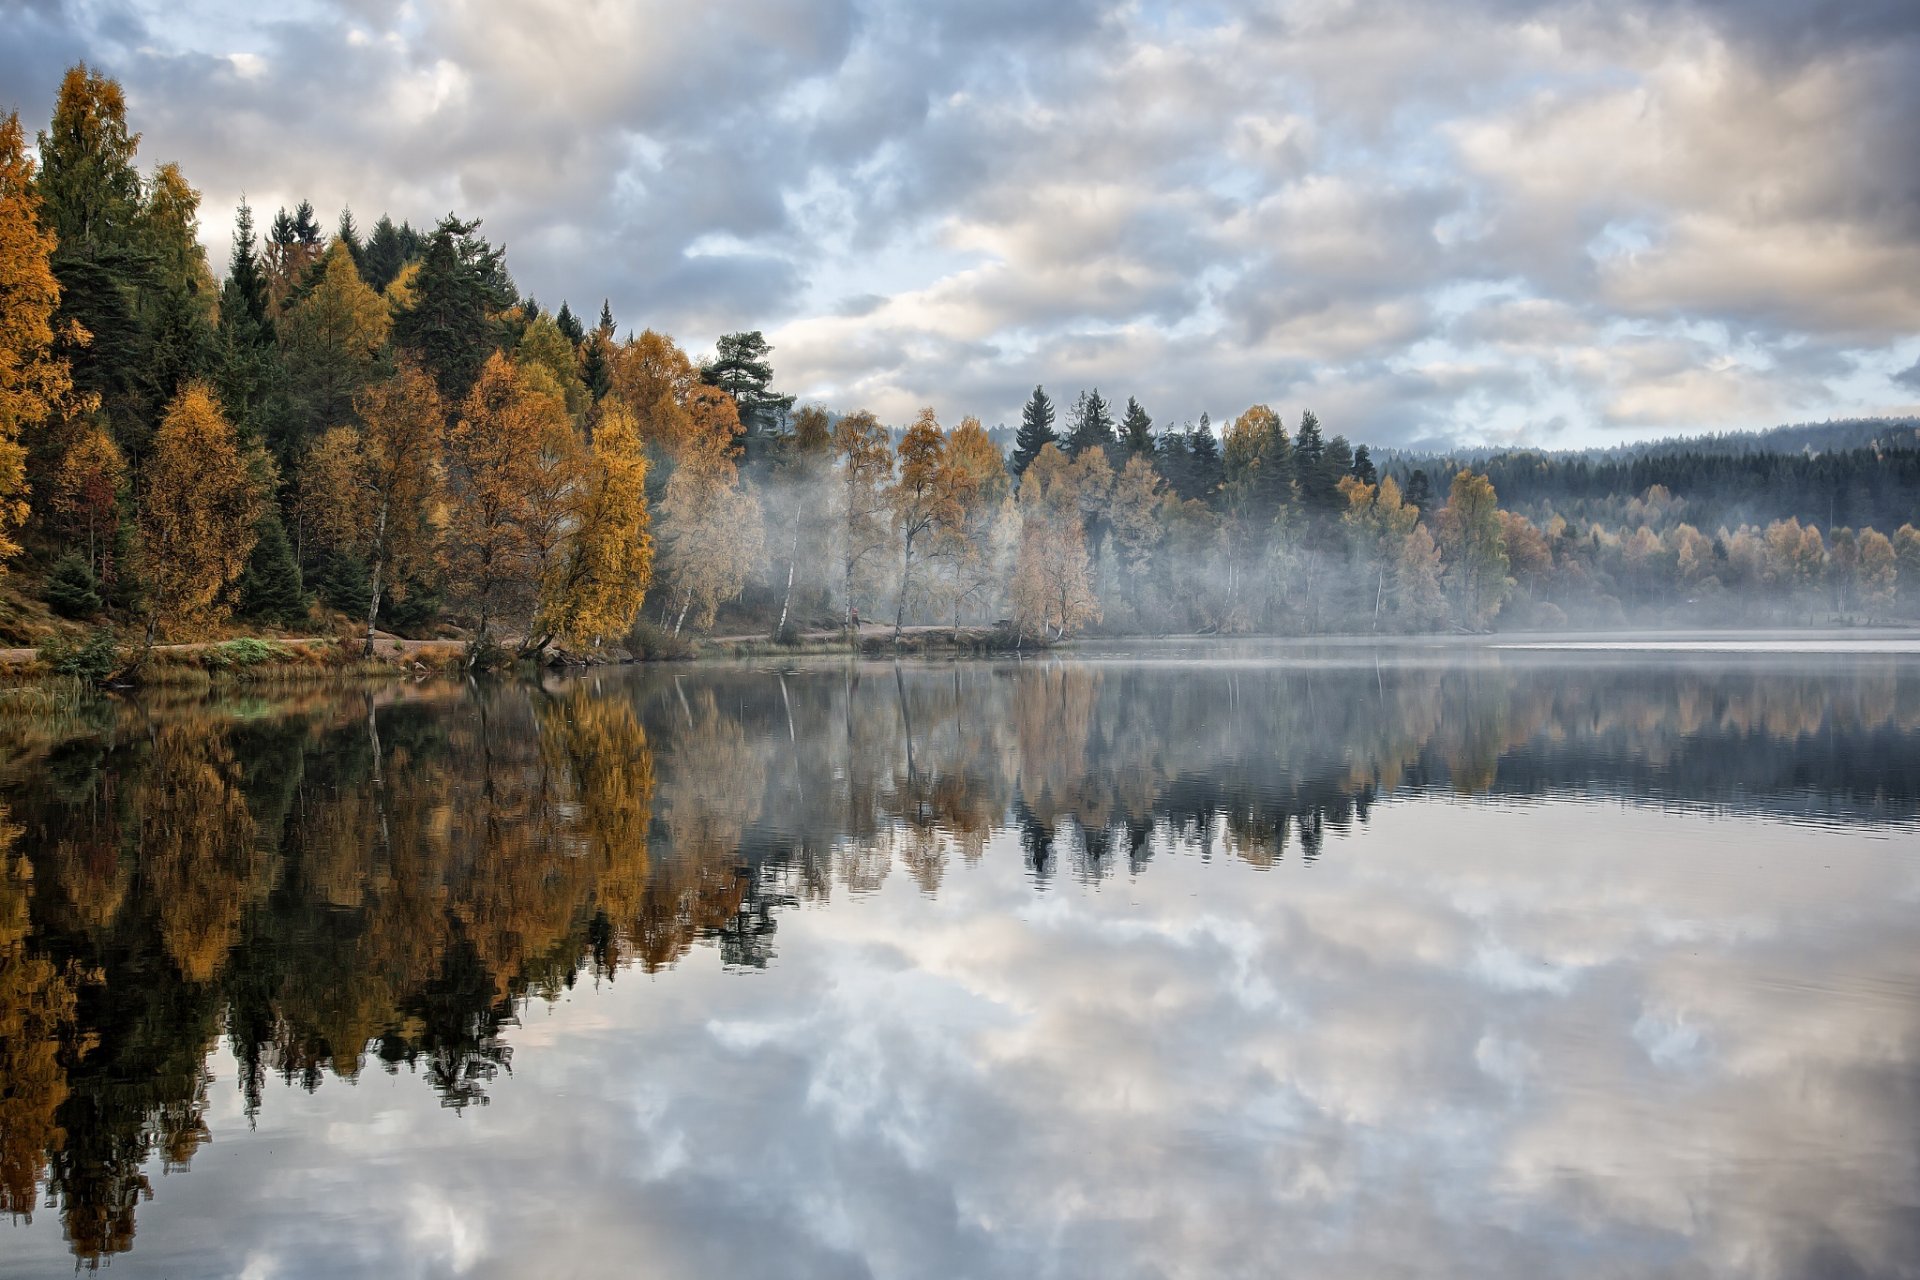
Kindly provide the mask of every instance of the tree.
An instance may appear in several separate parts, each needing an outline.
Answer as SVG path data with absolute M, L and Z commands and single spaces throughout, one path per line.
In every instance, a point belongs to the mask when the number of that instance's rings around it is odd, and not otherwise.
M 774 630 L 775 638 L 785 635 L 791 611 L 803 541 L 807 532 L 826 533 L 828 521 L 819 484 L 824 470 L 829 465 L 833 447 L 833 426 L 831 416 L 819 406 L 809 405 L 799 411 L 794 421 L 794 429 L 777 454 L 778 474 L 777 492 L 783 496 L 790 536 L 782 604 Z M 827 539 L 814 538 L 816 547 Z
M 287 624 L 297 621 L 306 611 L 308 603 L 297 562 L 278 512 L 272 503 L 264 503 L 262 514 L 256 526 L 256 543 L 237 585 L 239 611 L 243 616 Z
M 582 421 L 592 402 L 592 397 L 580 374 L 575 347 L 555 319 L 542 314 L 528 324 L 513 352 L 516 361 L 527 374 L 539 373 L 551 381 L 552 389 L 562 397 L 568 412 L 576 421 Z
M 898 475 L 889 495 L 896 531 L 902 550 L 900 574 L 896 592 L 896 613 L 893 636 L 895 645 L 899 645 L 907 603 L 922 586 L 917 576 L 916 543 L 922 558 L 938 533 L 958 523 L 961 512 L 958 497 L 946 473 L 946 441 L 932 407 L 923 409 L 904 435 L 898 449 Z
M 481 368 L 446 439 L 450 518 L 443 553 L 447 578 L 456 598 L 474 617 L 474 655 L 484 651 L 492 640 L 492 628 L 501 613 L 515 606 L 529 583 L 531 556 L 528 527 L 533 514 L 530 499 L 541 464 L 541 451 L 554 415 L 564 416 L 564 406 L 553 396 L 531 392 L 517 368 L 503 355 L 495 351 Z
M 389 217 L 383 215 L 376 223 L 359 261 L 365 282 L 375 290 L 383 293 L 399 275 L 411 257 L 411 228 L 396 227 Z
M 623 403 L 614 398 L 602 403 L 595 426 L 588 474 L 577 495 L 566 552 L 556 571 L 543 584 L 538 627 L 545 637 L 536 648 L 557 636 L 580 645 L 625 632 L 637 617 L 652 581 L 654 549 L 646 493 L 647 462 L 635 419 Z
M 981 601 L 999 585 L 999 571 L 994 544 L 995 531 L 1009 484 L 1004 457 L 977 418 L 969 416 L 948 437 L 942 481 L 956 513 L 940 532 L 941 545 L 937 553 L 947 570 L 948 592 L 957 632 L 960 608 Z
M 205 384 L 195 382 L 182 390 L 167 411 L 155 435 L 141 493 L 139 517 L 148 601 L 148 643 L 157 626 L 192 628 L 216 624 L 228 612 L 227 590 L 238 580 L 251 555 L 264 502 L 262 491 L 231 427 Z
M 718 340 L 715 358 L 701 366 L 700 374 L 703 381 L 724 391 L 733 397 L 748 441 L 783 430 L 796 397 L 771 391 L 772 368 L 767 358 L 773 349 L 760 331 L 725 334 Z
M 1123 442 L 1130 455 L 1151 457 L 1156 451 L 1156 441 L 1151 418 L 1135 398 L 1129 397 L 1126 412 L 1121 424 Z
M 335 236 L 335 243 L 345 246 L 358 272 L 365 281 L 364 267 L 366 250 L 358 231 L 357 225 L 350 207 L 343 207 L 339 219 Z
M 147 425 L 139 419 L 138 380 L 145 363 L 148 338 L 137 309 L 138 291 L 150 268 L 140 247 L 142 186 L 134 161 L 140 137 L 127 129 L 124 95 L 118 82 L 96 74 L 81 62 L 63 76 L 49 130 L 39 133 L 41 225 L 56 237 L 51 266 L 60 286 L 60 308 L 55 326 L 56 352 L 67 360 L 75 386 L 107 407 L 125 441 L 144 434 Z
M 123 454 L 105 431 L 94 426 L 68 448 L 55 474 L 51 505 L 69 534 L 85 538 L 85 561 L 91 573 L 100 581 L 111 581 L 113 574 L 112 552 L 120 517 L 120 503 L 128 473 Z
M 1377 469 L 1371 458 L 1369 447 L 1365 444 L 1361 444 L 1354 450 L 1351 475 L 1366 485 L 1375 485 L 1379 478 Z
M 697 627 L 711 627 L 719 605 L 739 594 L 759 560 L 764 538 L 759 500 L 736 486 L 736 470 L 727 458 L 709 451 L 690 454 L 676 469 L 667 486 L 660 510 L 667 565 L 665 577 L 668 607 L 676 609 L 674 631 L 678 635 L 691 614 Z
M 16 112 L 0 120 L 0 565 L 20 550 L 12 535 L 28 516 L 27 439 L 51 419 L 76 407 L 68 362 L 55 352 L 55 316 L 61 292 L 50 262 L 57 245 L 53 233 L 40 224 L 41 203 L 35 189 L 33 164 L 25 149 L 23 132 Z
M 504 335 L 497 315 L 513 304 L 517 295 L 504 267 L 504 251 L 493 247 L 477 234 L 480 221 L 464 221 L 450 214 L 441 220 L 429 240 L 416 277 L 410 282 L 411 304 L 396 318 L 393 334 L 395 344 L 413 355 L 433 375 L 443 400 L 453 404 L 463 400 Z
M 441 501 L 439 446 L 444 410 L 432 378 L 417 366 L 407 362 L 391 377 L 361 390 L 355 403 L 361 422 L 357 481 L 363 496 L 357 506 L 364 522 L 355 547 L 369 572 L 370 597 L 363 653 L 373 655 L 375 626 L 383 596 L 432 562 L 438 534 L 436 518 Z
M 556 326 L 577 351 L 586 338 L 586 332 L 581 322 L 571 311 L 564 299 L 560 308 L 553 318 Z
M 1073 465 L 1055 445 L 1044 446 L 1021 481 L 1017 495 L 1021 520 L 1019 550 L 1011 591 L 1016 623 L 1027 634 L 1062 636 L 1102 616 L 1093 582 Z
M 1870 527 L 1860 533 L 1854 575 L 1855 587 L 1862 605 L 1871 615 L 1890 609 L 1895 597 L 1898 578 L 1897 555 L 1892 541 L 1885 535 Z
M 1449 500 L 1440 517 L 1441 543 L 1448 557 L 1447 577 L 1453 589 L 1457 615 L 1460 621 L 1473 629 L 1483 629 L 1499 610 L 1513 584 L 1507 575 L 1509 560 L 1494 487 L 1486 477 L 1464 469 L 1454 475 Z
M 362 279 L 345 244 L 336 240 L 320 265 L 320 279 L 292 307 L 282 326 L 288 376 L 297 427 L 278 442 L 286 455 L 324 429 L 350 421 L 356 395 L 377 376 L 392 323 L 385 302 Z
M 887 492 L 893 469 L 893 453 L 887 430 L 867 411 L 859 411 L 841 418 L 834 431 L 834 451 L 840 470 L 836 512 L 841 561 L 845 626 L 852 627 L 859 578 L 869 559 L 879 554 L 889 543 Z
M 1140 588 L 1148 577 L 1154 557 L 1165 538 L 1166 529 L 1161 508 L 1166 488 L 1147 454 L 1137 453 L 1128 459 L 1112 486 L 1108 514 L 1114 548 L 1118 556 L 1127 601 L 1138 611 Z
M 213 369 L 214 341 L 213 328 L 217 289 L 199 241 L 199 195 L 186 180 L 177 164 L 160 164 L 147 186 L 140 212 L 139 247 L 147 268 L 137 310 L 150 343 L 141 377 L 142 387 L 153 403 L 167 403 L 185 382 L 204 377 Z
M 1010 462 L 1010 472 L 1016 480 L 1020 478 L 1046 445 L 1056 443 L 1059 437 L 1053 428 L 1055 413 L 1052 402 L 1041 386 L 1037 385 L 1023 409 L 1021 423 L 1016 439 L 1016 447 Z
M 265 438 L 269 419 L 268 406 L 277 391 L 279 374 L 276 337 L 271 319 L 266 274 L 257 253 L 252 214 L 244 200 L 237 209 L 235 230 L 226 278 L 221 289 L 215 344 L 215 378 L 225 410 L 238 429 L 254 438 Z
M 1115 427 L 1110 408 L 1096 387 L 1092 391 L 1082 393 L 1076 403 L 1072 417 L 1072 423 L 1064 448 L 1069 457 L 1077 459 L 1089 450 L 1103 450 L 1115 443 Z

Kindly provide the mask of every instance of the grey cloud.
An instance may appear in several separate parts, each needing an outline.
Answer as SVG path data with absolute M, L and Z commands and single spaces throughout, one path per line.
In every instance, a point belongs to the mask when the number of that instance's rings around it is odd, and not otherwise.
M 917 5 L 895 0 L 617 8 L 443 0 L 410 10 L 333 0 L 318 18 L 248 21 L 258 68 L 145 28 L 132 8 L 5 0 L 14 38 L 0 54 L 0 94 L 38 121 L 65 62 L 88 55 L 127 82 L 147 160 L 178 159 L 208 197 L 203 219 L 214 259 L 224 258 L 229 210 L 244 190 L 259 207 L 300 199 L 426 223 L 450 208 L 483 219 L 527 290 L 552 303 L 612 297 L 616 313 L 703 347 L 722 326 L 783 331 L 780 377 L 846 409 L 867 396 L 887 416 L 932 399 L 945 415 L 1007 419 L 1036 380 L 1151 395 L 1164 419 L 1305 393 L 1365 415 L 1338 430 L 1473 433 L 1493 403 L 1512 421 L 1542 395 L 1582 403 L 1575 433 L 1682 411 L 1720 427 L 1875 406 L 1832 402 L 1840 381 L 1795 354 L 1808 347 L 1872 355 L 1920 323 L 1920 82 L 1911 75 L 1920 20 L 1902 0 L 1679 0 L 1603 8 L 1562 0 L 1162 9 L 1109 3 Z M 1704 360 L 1752 363 L 1738 378 L 1638 386 L 1599 334 L 1616 320 L 1679 330 L 1711 321 L 1729 334 Z M 1530 316 L 1454 316 L 1439 303 L 1449 289 L 1497 283 L 1537 309 Z M 856 310 L 807 286 L 846 275 L 867 295 Z M 852 270 L 870 258 L 896 263 L 882 280 Z

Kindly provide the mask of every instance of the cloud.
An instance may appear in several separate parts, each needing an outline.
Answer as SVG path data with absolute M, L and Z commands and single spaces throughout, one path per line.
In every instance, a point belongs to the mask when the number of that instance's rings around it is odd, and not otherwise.
M 405 7 L 313 0 L 267 18 L 240 4 L 63 6 L 8 0 L 0 95 L 37 121 L 66 62 L 85 55 L 126 82 L 146 160 L 178 159 L 205 193 L 209 250 L 223 260 L 233 203 L 352 205 L 364 227 L 383 210 L 425 224 L 450 209 L 482 217 L 525 289 L 549 305 L 609 298 L 623 327 L 662 327 L 698 350 L 731 327 L 769 331 L 781 381 L 844 410 L 864 404 L 896 421 L 923 404 L 1005 422 L 1037 380 L 1068 399 L 1083 384 L 1140 397 L 1161 421 L 1232 414 L 1249 403 L 1344 405 L 1356 416 L 1328 423 L 1352 436 L 1512 439 L 1560 421 L 1567 441 L 1888 409 L 1850 368 L 1878 363 L 1920 324 L 1920 21 L 1905 0 L 1647 0 L 1604 8 L 1563 0 L 1238 4 L 1202 9 L 1093 0 L 1051 5 L 755 0 L 711 6 L 438 0 Z M 1693 343 L 1695 365 L 1652 371 L 1608 348 L 1624 331 L 1635 341 Z M 1809 347 L 1832 357 L 1825 372 L 1798 358 Z

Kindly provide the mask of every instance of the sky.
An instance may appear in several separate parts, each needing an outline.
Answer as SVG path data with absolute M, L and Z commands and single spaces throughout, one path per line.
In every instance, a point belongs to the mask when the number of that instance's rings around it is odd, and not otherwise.
M 593 316 L 606 298 L 622 330 L 655 327 L 701 353 L 724 331 L 765 330 L 781 388 L 834 409 L 1012 423 L 1036 382 L 1068 404 L 1083 387 L 1139 400 L 1162 426 L 1267 402 L 1291 422 L 1306 407 L 1353 440 L 1569 446 L 1920 410 L 1920 11 L 1914 0 L 1328 0 L 1234 4 L 1083 0 L 412 0 L 291 0 L 271 7 L 220 0 L 0 0 L 0 107 L 41 128 L 63 69 L 81 58 L 123 82 L 145 165 L 174 159 L 203 193 L 203 235 L 217 271 L 243 194 L 261 216 L 307 197 L 329 222 L 346 205 L 365 229 L 384 211 L 424 227 L 449 211 L 482 219 L 525 294 Z

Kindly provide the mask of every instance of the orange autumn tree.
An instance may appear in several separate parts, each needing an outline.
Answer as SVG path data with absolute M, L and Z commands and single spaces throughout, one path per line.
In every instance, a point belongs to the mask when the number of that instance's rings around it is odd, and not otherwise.
M 451 592 L 475 617 L 475 653 L 489 645 L 493 624 L 513 603 L 525 584 L 530 556 L 527 526 L 533 510 L 529 497 L 541 464 L 541 446 L 555 412 L 564 419 L 564 403 L 531 390 L 511 361 L 496 351 L 487 359 L 446 439 L 450 516 L 443 557 Z
M 932 408 L 924 408 L 903 436 L 898 449 L 899 474 L 889 496 L 901 549 L 900 575 L 897 585 L 893 641 L 899 643 L 908 602 L 923 588 L 917 575 L 938 531 L 957 525 L 962 513 L 960 498 L 947 472 L 947 441 Z
M 257 539 L 256 525 L 264 509 L 264 496 L 256 475 L 262 469 L 242 451 L 236 435 L 205 383 L 194 382 L 182 389 L 162 419 L 146 466 L 139 507 L 139 528 L 145 561 L 148 602 L 147 642 L 150 646 L 157 626 L 198 630 L 219 623 L 228 613 L 227 591 L 239 580 Z
M 34 188 L 34 167 L 16 111 L 0 120 L 0 564 L 20 551 L 12 535 L 29 515 L 25 436 L 65 408 L 74 398 L 67 360 L 54 355 L 54 315 L 61 291 L 48 263 L 57 243 L 53 232 L 40 226 L 40 199 Z M 69 337 L 84 343 L 85 333 L 75 326 Z
M 89 430 L 70 446 L 55 472 L 51 505 L 70 535 L 84 537 L 88 567 L 103 583 L 113 579 L 112 546 L 120 518 L 120 496 L 128 475 L 124 456 L 108 433 L 97 426 Z

